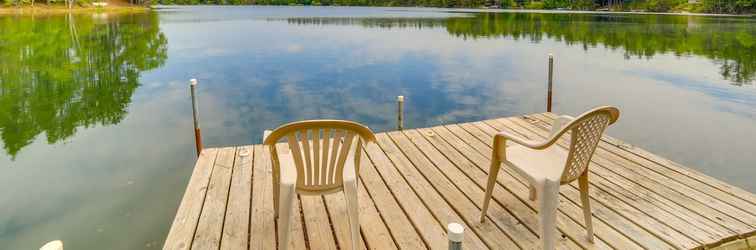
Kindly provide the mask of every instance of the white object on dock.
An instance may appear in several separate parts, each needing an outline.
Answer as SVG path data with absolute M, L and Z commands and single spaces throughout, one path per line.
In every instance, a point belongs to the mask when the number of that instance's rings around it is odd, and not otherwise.
M 58 240 L 56 240 L 47 243 L 40 248 L 40 250 L 63 250 L 63 245 L 62 241 Z
M 448 250 L 461 250 L 462 248 L 462 243 L 464 236 L 464 226 L 458 223 L 449 223 L 447 227 L 448 231 L 449 246 Z
M 104 7 L 108 6 L 108 3 L 106 2 L 96 2 L 92 3 L 93 6 L 98 7 Z

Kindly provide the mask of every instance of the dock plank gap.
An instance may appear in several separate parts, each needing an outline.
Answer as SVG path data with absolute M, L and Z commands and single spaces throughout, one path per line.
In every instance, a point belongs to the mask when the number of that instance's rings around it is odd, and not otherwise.
M 359 199 L 362 247 L 372 249 L 448 249 L 446 225 L 457 222 L 466 228 L 462 244 L 465 249 L 531 249 L 540 247 L 538 205 L 530 200 L 527 182 L 504 166 L 500 172 L 487 217 L 482 224 L 479 220 L 490 161 L 493 136 L 497 131 L 508 130 L 531 139 L 546 138 L 556 115 L 551 112 L 416 129 L 406 129 L 377 134 L 377 143 L 365 147 L 359 175 Z M 595 240 L 592 244 L 586 240 L 578 183 L 561 187 L 557 219 L 559 249 L 709 249 L 713 248 L 744 249 L 756 246 L 756 195 L 609 136 L 603 136 L 589 166 L 590 194 Z M 261 144 L 203 149 L 199 156 L 163 249 L 276 249 L 277 226 L 274 218 L 271 165 L 268 149 Z M 297 249 L 350 249 L 352 245 L 346 213 L 345 198 L 339 193 L 322 196 L 300 197 L 294 206 L 299 213 L 293 223 L 290 247 Z M 563 140 L 557 145 L 567 147 L 567 141 Z

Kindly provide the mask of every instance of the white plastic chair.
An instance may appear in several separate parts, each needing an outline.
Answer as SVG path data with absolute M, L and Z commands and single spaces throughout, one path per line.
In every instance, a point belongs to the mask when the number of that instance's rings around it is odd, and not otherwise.
M 264 142 L 270 149 L 273 173 L 274 207 L 278 221 L 279 249 L 287 249 L 291 229 L 292 203 L 296 198 L 296 194 L 303 195 L 321 195 L 344 191 L 351 232 L 352 248 L 357 250 L 360 242 L 359 231 L 357 191 L 361 151 L 364 143 L 375 142 L 375 137 L 372 131 L 365 126 L 351 121 L 333 120 L 311 120 L 291 123 L 282 126 L 269 133 L 267 130 Z M 284 138 L 288 146 L 281 144 L 276 146 L 277 142 Z
M 480 222 L 484 221 L 498 173 L 502 163 L 524 177 L 530 184 L 530 199 L 535 200 L 538 196 L 540 205 L 539 210 L 541 221 L 541 237 L 544 249 L 553 249 L 555 244 L 556 224 L 556 213 L 559 202 L 559 187 L 577 179 L 579 183 L 580 195 L 583 209 L 588 241 L 593 243 L 593 233 L 588 192 L 588 165 L 605 129 L 619 118 L 619 110 L 614 107 L 598 107 L 583 114 L 576 118 L 561 116 L 554 121 L 549 138 L 543 141 L 536 141 L 525 139 L 507 131 L 502 131 L 496 134 L 494 139 L 492 159 Z M 571 132 L 569 151 L 566 151 L 553 144 L 567 131 Z M 514 142 L 514 145 L 506 145 L 508 141 Z

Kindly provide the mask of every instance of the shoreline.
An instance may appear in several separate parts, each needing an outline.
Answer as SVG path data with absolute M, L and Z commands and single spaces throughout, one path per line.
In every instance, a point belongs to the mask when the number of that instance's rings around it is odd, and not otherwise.
M 148 6 L 142 6 L 130 5 L 126 6 L 120 5 L 102 7 L 90 6 L 77 6 L 70 9 L 65 6 L 61 5 L 48 6 L 43 4 L 38 4 L 37 6 L 5 7 L 0 7 L 0 15 L 23 15 L 46 14 L 63 14 L 72 13 L 76 14 L 81 13 L 134 13 L 150 11 L 152 9 Z
M 756 14 L 729 14 L 707 13 L 679 12 L 656 12 L 634 11 L 608 11 L 586 10 L 555 10 L 533 9 L 503 9 L 481 8 L 457 8 L 423 7 L 419 6 L 413 7 L 379 6 L 316 6 L 319 7 L 347 7 L 370 8 L 407 8 L 454 13 L 532 13 L 555 14 L 601 14 L 624 15 L 660 15 L 683 16 L 734 17 L 756 17 Z M 116 5 L 103 7 L 91 6 L 79 6 L 69 9 L 63 5 L 58 5 L 48 6 L 44 4 L 39 4 L 36 6 L 23 6 L 19 7 L 9 6 L 4 6 L 0 7 L 0 15 L 50 14 L 81 13 L 97 13 L 101 12 L 110 13 L 127 13 L 144 12 L 156 9 L 156 10 L 174 7 L 209 6 L 250 7 L 260 6 L 265 7 L 269 6 L 286 7 L 283 5 L 154 5 L 150 6 L 128 5 Z M 291 7 L 317 7 L 312 5 L 303 5 L 301 6 L 288 6 Z
M 634 11 L 613 11 L 569 10 L 550 10 L 538 9 L 540 10 L 532 9 L 482 9 L 449 8 L 448 12 L 466 12 L 497 13 L 534 13 L 557 14 L 622 14 L 653 15 L 663 15 L 686 16 L 700 16 L 723 17 L 756 17 L 756 14 L 729 14 L 707 13 L 681 12 L 656 12 Z
M 711 13 L 679 12 L 656 12 L 634 11 L 609 11 L 587 10 L 576 10 L 522 9 L 508 9 L 486 8 L 452 8 L 416 6 L 349 6 L 327 5 L 205 5 L 201 4 L 197 5 L 151 5 L 150 8 L 157 10 L 178 7 L 207 6 L 220 7 L 290 7 L 294 8 L 299 7 L 325 7 L 323 8 L 334 7 L 371 8 L 380 8 L 397 9 L 395 11 L 409 11 L 413 9 L 424 11 L 430 11 L 456 13 L 534 13 L 557 14 L 614 14 L 629 15 L 633 14 L 644 15 L 662 15 L 685 16 L 699 16 L 722 17 L 756 17 L 756 13 L 746 14 L 733 14 Z

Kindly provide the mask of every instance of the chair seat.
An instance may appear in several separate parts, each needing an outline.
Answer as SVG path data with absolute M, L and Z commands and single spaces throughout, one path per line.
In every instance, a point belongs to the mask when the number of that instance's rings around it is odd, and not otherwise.
M 564 171 L 568 152 L 559 148 L 554 146 L 541 150 L 534 150 L 511 142 L 507 142 L 506 153 L 506 158 L 499 156 L 505 159 L 504 164 L 512 168 L 521 175 L 527 178 L 532 183 L 537 183 L 542 180 L 559 181 Z
M 297 172 L 293 156 L 288 146 L 279 147 L 279 150 L 280 178 L 280 183 L 286 185 L 296 185 L 297 177 Z M 344 164 L 343 177 L 344 182 L 354 181 L 356 178 L 354 163 L 354 159 L 353 154 L 349 154 Z M 332 191 L 338 191 L 342 189 L 337 189 Z

